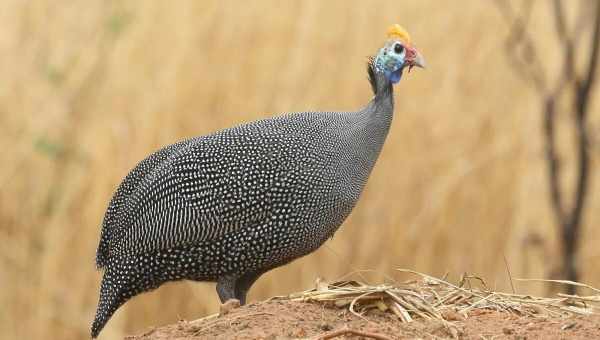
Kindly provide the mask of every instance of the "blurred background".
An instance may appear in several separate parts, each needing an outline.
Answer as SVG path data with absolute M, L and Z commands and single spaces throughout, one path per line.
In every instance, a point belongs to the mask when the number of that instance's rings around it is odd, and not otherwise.
M 599 259 L 600 183 L 593 176 L 600 159 L 600 106 L 597 86 L 589 91 L 585 118 L 585 179 L 581 182 L 578 123 L 569 86 L 556 96 L 554 116 L 547 116 L 544 94 L 561 83 L 565 48 L 557 32 L 553 1 L 464 1 L 460 3 L 433 1 L 255 1 L 249 7 L 233 1 L 35 1 L 5 0 L 0 3 L 0 301 L 0 338 L 87 339 L 96 306 L 101 273 L 95 270 L 94 258 L 104 211 L 119 182 L 137 162 L 163 145 L 278 113 L 309 110 L 355 110 L 366 104 L 372 96 L 365 72 L 366 56 L 374 54 L 384 41 L 386 28 L 393 23 L 403 24 L 428 62 L 428 70 L 412 70 L 396 87 L 395 117 L 386 145 L 359 204 L 335 237 L 317 252 L 263 276 L 249 293 L 250 302 L 310 288 L 317 277 L 332 281 L 356 270 L 374 270 L 362 278 L 377 283 L 386 275 L 402 279 L 393 269 L 403 267 L 456 280 L 464 272 L 484 277 L 492 290 L 511 290 L 507 267 L 514 278 L 564 278 L 565 218 L 580 203 L 574 262 L 581 281 L 600 287 Z M 213 283 L 170 283 L 154 292 L 138 296 L 119 310 L 101 334 L 102 339 L 114 339 L 183 318 L 195 319 L 219 310 Z M 585 79 L 593 30 L 590 16 L 597 0 L 564 2 L 565 26 L 579 38 L 572 72 Z M 518 293 L 548 294 L 548 285 L 513 282 Z M 548 121 L 551 117 L 553 148 L 548 152 Z M 531 71 L 535 69 L 544 79 L 542 88 Z M 561 170 L 553 183 L 548 169 Z M 577 201 L 580 183 L 584 188 L 582 202 Z M 533 60 L 526 39 L 535 47 Z

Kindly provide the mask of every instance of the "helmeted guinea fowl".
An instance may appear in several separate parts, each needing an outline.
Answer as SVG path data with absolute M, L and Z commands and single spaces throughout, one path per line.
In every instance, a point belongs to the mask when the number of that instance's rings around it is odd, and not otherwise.
M 332 236 L 354 207 L 376 161 L 388 132 L 393 116 L 393 84 L 399 81 L 405 68 L 424 65 L 423 58 L 411 44 L 408 33 L 396 24 L 388 31 L 389 40 L 368 63 L 368 75 L 375 97 L 362 109 L 355 112 L 302 112 L 260 120 L 184 141 L 163 148 L 142 161 L 126 176 L 114 195 L 105 214 L 96 259 L 97 267 L 104 270 L 98 307 L 91 331 L 92 337 L 96 337 L 114 312 L 131 297 L 156 288 L 170 280 L 216 281 L 220 300 L 238 299 L 244 305 L 247 291 L 262 273 L 312 252 Z

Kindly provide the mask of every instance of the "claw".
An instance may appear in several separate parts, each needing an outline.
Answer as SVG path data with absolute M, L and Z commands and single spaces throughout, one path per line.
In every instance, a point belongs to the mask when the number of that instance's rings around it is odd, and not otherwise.
M 220 307 L 219 316 L 222 316 L 228 314 L 232 309 L 239 308 L 240 306 L 240 301 L 236 299 L 230 299 L 223 303 Z

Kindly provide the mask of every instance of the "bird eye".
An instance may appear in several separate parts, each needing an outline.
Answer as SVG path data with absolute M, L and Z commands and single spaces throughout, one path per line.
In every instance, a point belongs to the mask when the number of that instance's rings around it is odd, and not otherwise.
M 401 54 L 403 52 L 404 48 L 401 44 L 396 44 L 394 47 L 394 52 L 398 54 Z

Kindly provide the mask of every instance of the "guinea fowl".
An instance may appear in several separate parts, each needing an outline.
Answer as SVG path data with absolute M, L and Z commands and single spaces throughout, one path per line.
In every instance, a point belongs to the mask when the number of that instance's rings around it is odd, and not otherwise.
M 369 59 L 367 70 L 374 97 L 363 109 L 353 112 L 307 112 L 287 114 L 241 125 L 167 146 L 141 161 L 123 180 L 110 202 L 104 217 L 96 259 L 97 268 L 104 270 L 98 307 L 90 334 L 95 338 L 116 310 L 133 296 L 155 289 L 166 282 L 178 280 L 215 281 L 218 295 L 222 303 L 235 298 L 243 305 L 249 288 L 264 273 L 314 251 L 333 235 L 355 206 L 378 157 L 389 130 L 393 114 L 393 85 L 400 80 L 405 68 L 424 67 L 424 60 L 411 44 L 409 36 L 398 24 L 388 30 L 388 39 L 376 56 Z

